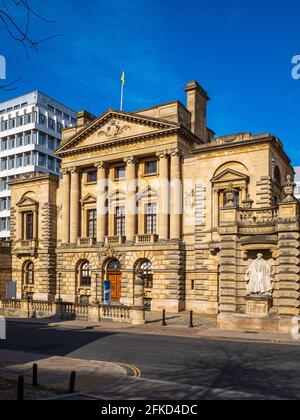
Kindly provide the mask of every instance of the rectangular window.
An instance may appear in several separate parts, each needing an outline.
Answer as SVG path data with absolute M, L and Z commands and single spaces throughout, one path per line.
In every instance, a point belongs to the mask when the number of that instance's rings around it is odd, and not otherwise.
M 24 117 L 24 122 L 25 126 L 27 124 L 31 124 L 32 122 L 32 115 L 31 113 L 29 114 L 25 114 Z
M 145 207 L 145 234 L 150 235 L 156 234 L 157 232 L 157 205 L 154 203 L 147 203 Z
M 13 137 L 9 139 L 9 149 L 11 150 L 15 148 L 15 138 Z
M 48 119 L 48 128 L 54 131 L 55 131 L 55 121 L 53 119 L 49 118 Z
M 2 232 L 7 230 L 7 219 L 5 218 L 1 218 L 0 221 L 0 231 Z
M 8 189 L 7 178 L 1 178 L 0 181 L 0 190 L 1 192 L 6 190 Z
M 2 160 L 1 158 L 1 169 L 2 171 L 6 171 L 7 169 L 8 163 L 7 158 L 3 158 Z
M 22 147 L 23 145 L 23 136 L 18 136 L 16 140 L 16 147 Z
M 34 221 L 34 217 L 33 212 L 27 212 L 23 213 L 22 233 L 23 240 L 33 240 Z
M 46 116 L 40 113 L 39 116 L 39 124 L 44 125 L 45 127 L 46 123 Z
M 48 157 L 48 169 L 54 171 L 55 171 L 55 159 L 51 157 Z
M 125 179 L 126 177 L 126 167 L 124 166 L 120 166 L 115 168 L 115 173 L 114 178 L 117 179 Z
M 97 213 L 96 209 L 91 209 L 93 210 L 88 210 L 87 215 L 87 236 L 90 238 L 96 238 L 97 234 Z
M 44 167 L 48 166 L 47 165 L 47 158 L 45 154 L 41 153 L 39 153 L 38 161 L 38 165 Z
M 90 171 L 88 172 L 87 173 L 87 182 L 89 183 L 93 183 L 97 182 L 97 171 Z
M 23 163 L 23 156 L 21 155 L 17 155 L 16 158 L 16 167 L 18 168 L 22 167 Z
M 7 199 L 5 198 L 1 198 L 0 201 L 0 211 L 4 211 L 7 210 Z
M 24 117 L 22 116 L 18 116 L 17 119 L 17 127 L 23 126 L 24 124 Z
M 16 120 L 17 119 L 13 118 L 9 120 L 9 129 L 14 129 L 16 126 Z
M 15 159 L 14 157 L 10 157 L 8 160 L 8 169 L 10 170 L 15 168 Z
M 57 122 L 57 132 L 60 133 L 61 133 L 64 127 L 63 126 L 61 123 Z
M 31 144 L 31 133 L 25 133 L 24 140 L 24 146 L 26 146 Z
M 148 161 L 150 162 L 145 162 L 144 167 L 144 174 L 147 175 L 157 174 L 157 161 Z
M 115 214 L 115 235 L 118 236 L 125 236 L 125 207 L 123 206 L 121 207 L 116 207 Z
M 30 153 L 26 153 L 24 156 L 24 166 L 28 166 L 31 165 L 32 160 L 31 159 L 31 155 Z

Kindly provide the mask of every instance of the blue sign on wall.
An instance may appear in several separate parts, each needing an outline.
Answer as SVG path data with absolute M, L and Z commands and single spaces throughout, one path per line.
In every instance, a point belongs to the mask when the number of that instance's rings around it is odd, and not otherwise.
M 111 282 L 107 280 L 105 281 L 104 282 L 104 304 L 106 305 L 110 305 L 111 303 Z

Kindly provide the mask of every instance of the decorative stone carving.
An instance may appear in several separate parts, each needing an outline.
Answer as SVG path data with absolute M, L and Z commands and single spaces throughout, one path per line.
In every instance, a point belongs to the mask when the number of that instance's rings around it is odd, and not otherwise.
M 238 191 L 234 189 L 232 183 L 231 184 L 230 182 L 229 187 L 224 193 L 225 193 L 226 202 L 225 207 L 236 207 L 235 199 L 238 194 Z
M 195 189 L 194 189 L 187 191 L 185 194 L 185 205 L 188 207 L 194 208 L 195 206 Z
M 135 165 L 139 162 L 138 161 L 135 157 L 131 156 L 132 157 L 126 158 L 125 157 L 124 162 L 128 165 Z
M 112 139 L 120 136 L 125 132 L 129 130 L 130 130 L 130 126 L 126 125 L 121 125 L 119 120 L 114 119 L 110 121 L 105 130 L 102 130 L 98 132 L 98 136 L 104 135 L 105 136 L 110 139 Z
M 249 296 L 253 295 L 264 296 L 272 296 L 273 288 L 273 282 L 272 269 L 268 263 L 263 259 L 263 254 L 257 254 L 257 259 L 254 261 L 252 263 L 248 269 L 245 276 L 245 280 L 247 281 L 247 295 Z
M 168 151 L 166 149 L 165 151 L 161 151 L 156 153 L 156 155 L 159 159 L 163 160 L 161 159 L 168 159 L 169 155 Z
M 247 194 L 246 198 L 242 203 L 244 208 L 251 209 L 252 209 L 254 201 L 252 200 L 251 199 L 249 194 Z
M 286 182 L 284 186 L 283 185 L 283 190 L 286 197 L 285 198 L 283 201 L 284 202 L 293 202 L 297 201 L 297 200 L 294 195 L 294 192 L 296 185 L 292 176 L 291 175 L 287 175 L 286 178 Z
M 99 169 L 97 170 L 106 169 L 107 165 L 107 163 L 103 161 L 98 161 L 100 162 L 97 162 L 94 164 L 95 168 Z

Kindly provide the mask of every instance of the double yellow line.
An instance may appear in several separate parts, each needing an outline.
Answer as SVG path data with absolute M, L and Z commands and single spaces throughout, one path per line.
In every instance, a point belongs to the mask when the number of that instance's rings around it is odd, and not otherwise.
M 116 364 L 121 365 L 119 366 L 124 367 L 132 371 L 133 373 L 133 375 L 132 376 L 136 378 L 140 378 L 142 375 L 141 370 L 137 367 L 133 365 L 122 363 L 117 362 Z

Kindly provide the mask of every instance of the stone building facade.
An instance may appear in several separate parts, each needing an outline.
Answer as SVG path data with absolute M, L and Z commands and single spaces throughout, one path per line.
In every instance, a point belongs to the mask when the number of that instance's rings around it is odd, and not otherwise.
M 135 290 L 135 279 L 138 271 L 144 280 L 145 300 L 152 310 L 165 309 L 170 312 L 189 310 L 207 314 L 218 314 L 220 327 L 252 326 L 254 318 L 263 329 L 289 330 L 292 317 L 299 315 L 299 206 L 292 193 L 294 171 L 279 139 L 267 133 L 256 135 L 241 133 L 217 138 L 207 126 L 206 117 L 208 95 L 196 81 L 186 84 L 187 108 L 177 101 L 130 113 L 109 110 L 97 118 L 84 111 L 78 113 L 78 126 L 64 130 L 62 144 L 57 153 L 62 162 L 62 178 L 41 174 L 28 179 L 20 178 L 12 182 L 11 224 L 13 245 L 12 256 L 13 277 L 18 283 L 18 297 L 32 296 L 36 300 L 62 299 L 68 302 L 94 303 L 103 300 L 103 284 L 106 279 L 111 281 L 113 302 L 126 305 L 133 305 Z M 274 289 L 266 319 L 248 312 L 245 271 L 259 252 L 273 269 Z
M 0 240 L 0 298 L 5 298 L 6 296 L 6 285 L 7 281 L 11 280 L 12 276 L 12 264 L 11 245 L 9 241 Z

